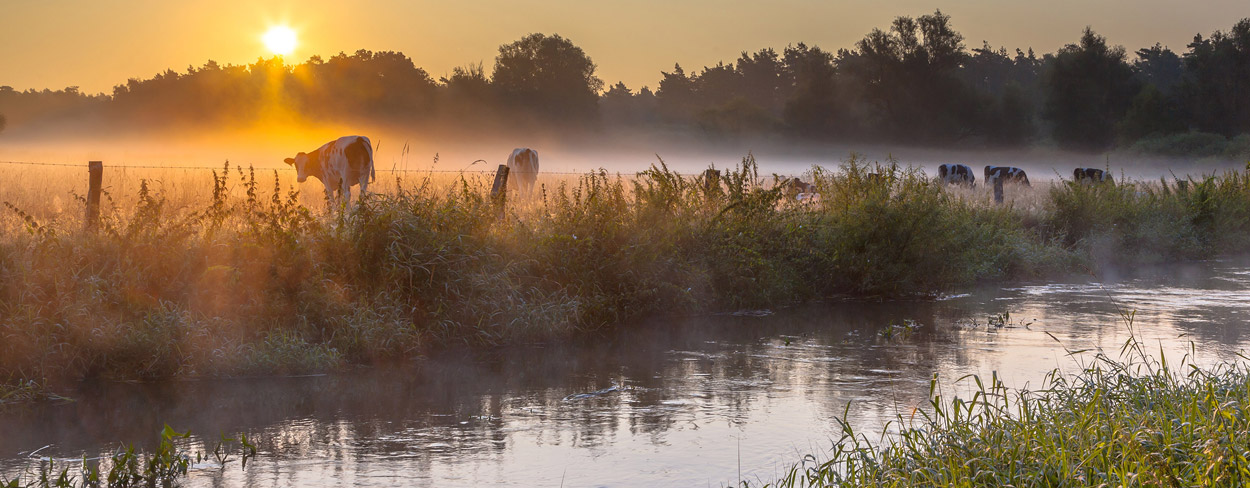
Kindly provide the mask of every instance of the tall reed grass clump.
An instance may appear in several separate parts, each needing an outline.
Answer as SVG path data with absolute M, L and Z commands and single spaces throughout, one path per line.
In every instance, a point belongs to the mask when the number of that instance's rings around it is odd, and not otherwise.
M 1128 182 L 1112 185 L 1092 185 L 1067 182 L 1053 186 L 1049 191 L 1049 213 L 1040 224 L 1044 234 L 1061 241 L 1064 246 L 1078 251 L 1096 262 L 1120 265 L 1142 263 L 1158 263 L 1246 252 L 1250 236 L 1250 167 L 1245 171 L 1230 171 L 1221 175 L 1150 182 Z
M 1029 487 L 1081 486 L 1244 486 L 1250 482 L 1250 419 L 1245 409 L 1250 402 L 1250 371 L 1245 363 L 1228 363 L 1206 370 L 1187 363 L 1173 365 L 1142 354 L 1138 344 L 1134 355 L 1118 360 L 1100 354 L 1077 375 L 1050 372 L 1040 390 L 1008 389 L 995 375 L 986 382 L 973 376 L 977 388 L 968 399 L 942 397 L 934 380 L 929 408 L 893 421 L 901 430 L 875 443 L 842 420 L 842 435 L 826 459 L 809 456 L 772 487 L 873 486 L 905 487 L 1004 486 Z
M 1044 193 L 1044 205 L 992 205 L 987 193 L 950 190 L 918 170 L 894 162 L 871 163 L 853 156 L 836 168 L 815 167 L 807 174 L 820 200 L 796 201 L 783 177 L 760 174 L 753 156 L 732 168 L 689 176 L 672 171 L 662 161 L 633 176 L 598 171 L 545 186 L 531 199 L 515 198 L 501 218 L 483 181 L 466 177 L 395 179 L 393 190 L 369 195 L 348 212 L 303 206 L 298 191 L 277 178 L 227 165 L 204 181 L 213 191 L 200 203 L 178 201 L 142 180 L 134 197 L 108 195 L 98 232 L 85 232 L 77 210 L 62 214 L 5 203 L 0 225 L 0 384 L 13 385 L 90 377 L 149 378 L 181 375 L 292 374 L 410 358 L 452 343 L 478 345 L 555 339 L 653 314 L 769 307 L 839 295 L 891 297 L 931 296 L 973 284 L 1072 272 L 1109 255 L 1118 260 L 1153 260 L 1234 252 L 1250 230 L 1250 174 L 1234 173 L 1179 185 L 1132 183 L 1101 187 L 1060 185 Z

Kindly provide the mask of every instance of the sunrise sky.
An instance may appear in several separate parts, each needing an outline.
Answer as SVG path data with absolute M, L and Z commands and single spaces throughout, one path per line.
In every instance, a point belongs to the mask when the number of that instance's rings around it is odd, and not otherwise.
M 148 78 L 169 67 L 181 72 L 212 59 L 223 64 L 242 64 L 273 55 L 261 39 L 272 25 L 290 25 L 299 41 L 287 61 L 300 63 L 315 53 L 324 57 L 357 49 L 402 51 L 437 79 L 456 66 L 483 61 L 489 73 L 498 47 L 533 32 L 559 33 L 583 48 L 599 66 L 598 75 L 610 84 L 622 80 L 630 87 L 655 86 L 662 70 L 670 70 L 675 61 L 690 69 L 735 59 L 740 51 L 804 42 L 835 51 L 852 45 L 874 27 L 885 27 L 897 15 L 920 16 L 941 7 L 972 48 L 987 40 L 994 46 L 1033 48 L 1041 55 L 1076 40 L 1086 25 L 1131 51 L 1160 41 L 1180 53 L 1195 34 L 1229 29 L 1237 20 L 1250 16 L 1250 5 L 1244 0 L 1051 0 L 853 1 L 780 0 L 767 2 L 727 0 L 649 0 L 629 2 L 485 0 L 452 2 L 381 0 L 347 2 L 318 0 L 269 2 L 249 0 L 182 1 L 156 0 L 4 0 L 0 17 L 0 83 L 17 89 L 80 86 L 84 92 L 107 92 L 130 77 Z

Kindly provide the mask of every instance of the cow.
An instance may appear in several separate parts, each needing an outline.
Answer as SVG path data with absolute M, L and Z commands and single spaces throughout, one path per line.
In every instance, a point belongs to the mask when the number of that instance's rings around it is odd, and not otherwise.
M 943 183 L 975 186 L 975 176 L 972 170 L 969 166 L 961 164 L 941 164 L 939 167 L 939 178 Z
M 1110 173 L 1101 169 L 1091 168 L 1076 168 L 1074 171 L 1074 181 L 1082 183 L 1104 183 L 1113 184 L 1114 182 Z
M 1024 170 L 1015 167 L 986 165 L 984 169 L 984 175 L 986 184 L 993 184 L 995 180 L 1002 178 L 1003 183 L 1017 183 L 1026 186 L 1031 186 Z
M 522 195 L 528 195 L 532 192 L 539 170 L 539 159 L 536 151 L 529 148 L 515 148 L 508 158 L 507 165 L 509 169 L 509 178 L 510 186 L 516 187 Z
M 798 178 L 789 178 L 781 182 L 782 194 L 785 199 L 791 199 L 799 202 L 812 201 L 819 201 L 820 196 L 816 191 L 816 185 L 805 182 Z
M 310 153 L 299 152 L 294 158 L 285 158 L 285 162 L 297 169 L 297 181 L 302 184 L 310 176 L 318 178 L 324 185 L 327 198 L 332 204 L 340 197 L 350 209 L 351 186 L 359 184 L 361 198 L 367 193 L 367 187 L 370 181 L 376 180 L 373 159 L 373 149 L 368 138 L 361 136 L 346 136 L 327 143 Z

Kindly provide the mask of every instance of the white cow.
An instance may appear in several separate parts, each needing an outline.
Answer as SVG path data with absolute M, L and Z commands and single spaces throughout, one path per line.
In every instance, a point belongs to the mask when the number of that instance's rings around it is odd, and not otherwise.
M 303 184 L 310 175 L 316 177 L 323 183 L 327 197 L 331 203 L 337 202 L 336 191 L 350 209 L 351 192 L 350 187 L 359 184 L 362 198 L 367 192 L 368 183 L 376 178 L 373 161 L 373 151 L 369 138 L 361 136 L 346 136 L 327 143 L 311 153 L 300 152 L 293 158 L 286 158 L 285 162 L 297 168 L 297 181 Z
M 526 196 L 532 192 L 539 170 L 539 159 L 536 151 L 529 148 L 516 148 L 509 157 L 507 163 L 509 170 L 509 184 L 518 188 L 521 195 Z

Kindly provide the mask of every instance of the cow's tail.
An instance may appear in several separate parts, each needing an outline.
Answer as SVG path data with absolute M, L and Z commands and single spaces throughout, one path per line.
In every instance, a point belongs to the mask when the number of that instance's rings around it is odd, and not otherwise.
M 374 161 L 373 156 L 377 148 L 380 148 L 380 139 L 376 148 L 372 147 L 368 142 L 368 138 L 365 138 L 366 146 L 369 151 L 369 155 L 370 181 L 371 183 L 376 181 L 376 173 Z

